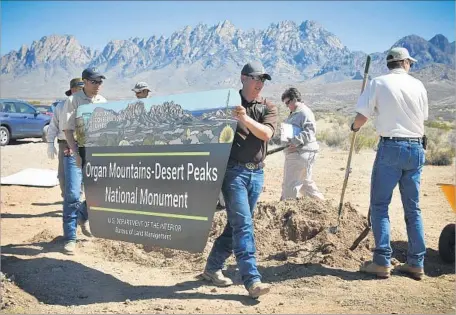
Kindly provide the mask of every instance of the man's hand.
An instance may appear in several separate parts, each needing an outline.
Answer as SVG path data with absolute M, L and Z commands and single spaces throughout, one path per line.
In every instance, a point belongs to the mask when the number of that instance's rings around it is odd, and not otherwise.
M 297 150 L 297 146 L 295 144 L 291 143 L 292 138 L 287 138 L 290 144 L 288 146 L 288 152 L 293 153 L 291 152 L 296 152 Z
M 358 112 L 353 123 L 352 124 L 351 123 L 350 130 L 354 132 L 358 132 L 363 125 L 367 122 L 368 118 L 363 115 L 359 113 Z
M 233 112 L 234 114 L 234 118 L 239 121 L 244 123 L 248 117 L 247 112 L 246 114 L 246 109 L 241 105 L 237 105 L 234 110 Z
M 354 132 L 357 132 L 361 129 L 359 128 L 354 128 L 354 123 L 352 123 L 350 129 L 350 130 Z
M 48 158 L 50 159 L 54 159 L 55 157 L 56 154 L 57 156 L 57 151 L 55 147 L 53 142 L 49 142 L 48 144 L 47 155 L 48 153 Z
M 81 168 L 82 166 L 82 159 L 78 152 L 79 151 L 72 150 L 71 148 L 67 147 L 64 151 L 64 155 L 67 157 L 74 156 L 76 163 L 77 166 Z

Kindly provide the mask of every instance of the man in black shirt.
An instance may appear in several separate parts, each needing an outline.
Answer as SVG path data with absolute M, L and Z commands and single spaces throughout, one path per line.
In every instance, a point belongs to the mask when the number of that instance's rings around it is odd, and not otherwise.
M 264 179 L 263 164 L 267 151 L 267 142 L 273 137 L 277 124 L 277 107 L 259 95 L 266 80 L 271 80 L 271 76 L 266 73 L 261 63 L 257 62 L 250 62 L 243 67 L 241 74 L 242 89 L 240 93 L 242 104 L 237 106 L 234 111 L 234 115 L 238 123 L 224 180 L 222 186 L 222 191 L 225 201 L 228 221 L 224 231 L 217 239 L 208 258 L 203 277 L 219 286 L 228 286 L 234 283 L 222 274 L 222 270 L 226 259 L 234 252 L 244 285 L 252 298 L 256 298 L 269 292 L 270 286 L 261 282 L 261 276 L 258 271 L 255 255 L 256 250 L 254 236 L 253 212 L 263 188 Z

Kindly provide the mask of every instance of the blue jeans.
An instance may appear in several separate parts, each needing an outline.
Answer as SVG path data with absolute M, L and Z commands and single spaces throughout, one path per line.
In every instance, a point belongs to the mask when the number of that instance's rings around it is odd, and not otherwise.
M 64 159 L 65 187 L 65 193 L 63 207 L 63 223 L 64 237 L 66 241 L 76 241 L 76 234 L 78 217 L 84 221 L 88 219 L 88 215 L 86 202 L 80 202 L 82 175 L 82 170 L 76 164 L 76 160 L 74 156 L 65 156 Z
M 388 212 L 388 208 L 391 201 L 393 191 L 398 182 L 404 211 L 408 240 L 407 264 L 416 267 L 423 267 L 424 257 L 426 251 L 423 225 L 419 203 L 420 178 L 425 159 L 425 154 L 422 146 L 419 142 L 385 140 L 381 139 L 379 143 L 372 174 L 370 203 L 372 226 L 375 242 L 373 261 L 377 264 L 383 266 L 390 266 L 392 250 L 390 244 L 390 222 Z
M 250 170 L 242 166 L 228 164 L 227 169 L 222 186 L 222 192 L 225 200 L 228 222 L 223 232 L 216 240 L 209 255 L 206 266 L 206 270 L 211 271 L 222 269 L 227 258 L 234 252 L 244 286 L 248 289 L 253 283 L 261 281 L 261 276 L 258 271 L 255 255 L 256 250 L 254 236 L 253 213 L 258 199 L 262 191 L 264 180 L 264 173 L 262 169 Z

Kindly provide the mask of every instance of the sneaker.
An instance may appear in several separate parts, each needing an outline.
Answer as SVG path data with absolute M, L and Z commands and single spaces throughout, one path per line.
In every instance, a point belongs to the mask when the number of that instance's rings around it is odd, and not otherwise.
M 217 286 L 224 287 L 226 287 L 232 285 L 233 283 L 231 279 L 223 275 L 222 270 L 216 270 L 218 271 L 212 272 L 207 270 L 206 269 L 202 275 L 203 278 L 209 281 L 210 281 Z
M 362 272 L 375 275 L 379 278 L 381 278 L 385 279 L 390 277 L 391 269 L 391 267 L 377 265 L 376 263 L 372 262 L 365 262 L 364 264 L 360 266 L 360 272 Z
M 401 264 L 395 267 L 395 270 L 397 270 L 400 272 L 407 274 L 412 278 L 416 280 L 422 280 L 422 279 L 424 276 L 424 268 L 416 267 L 411 266 L 406 263 L 402 264 Z
M 264 295 L 270 292 L 270 285 L 260 282 L 255 282 L 248 288 L 248 292 L 250 297 L 256 299 L 260 296 Z
M 89 220 L 85 220 L 79 219 L 78 222 L 81 227 L 81 230 L 83 234 L 87 237 L 93 237 L 93 235 L 90 230 Z
M 76 241 L 67 241 L 64 245 L 63 251 L 64 253 L 69 255 L 73 255 L 75 254 L 76 246 Z

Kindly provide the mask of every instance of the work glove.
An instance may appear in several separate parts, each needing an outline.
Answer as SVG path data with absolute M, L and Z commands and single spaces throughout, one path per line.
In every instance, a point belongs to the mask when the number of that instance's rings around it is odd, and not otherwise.
M 48 153 L 48 158 L 50 159 L 54 159 L 56 154 L 57 154 L 57 151 L 55 147 L 53 142 L 49 142 L 48 144 L 47 155 Z

